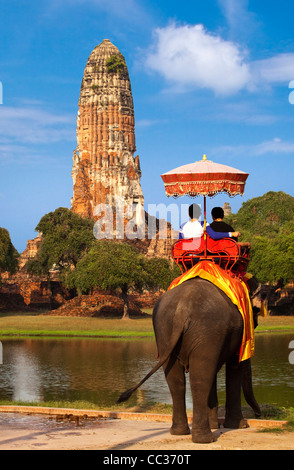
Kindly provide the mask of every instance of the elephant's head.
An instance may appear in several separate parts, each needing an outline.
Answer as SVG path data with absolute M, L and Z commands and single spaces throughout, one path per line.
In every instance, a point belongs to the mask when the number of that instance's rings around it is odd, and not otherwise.
M 262 285 L 258 282 L 254 276 L 248 280 L 247 283 L 249 288 L 249 292 L 253 310 L 254 324 L 255 328 L 258 324 L 258 315 L 264 315 L 264 310 L 265 306 L 264 301 L 262 290 Z

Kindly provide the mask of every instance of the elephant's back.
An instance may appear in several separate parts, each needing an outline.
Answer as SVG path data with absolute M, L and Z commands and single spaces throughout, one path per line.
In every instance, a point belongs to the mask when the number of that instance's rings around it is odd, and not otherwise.
M 195 305 L 209 309 L 216 305 L 220 307 L 228 308 L 228 306 L 233 305 L 229 298 L 216 286 L 211 282 L 198 277 L 186 281 L 163 294 L 160 298 L 155 307 L 153 313 L 154 316 L 159 314 L 159 312 L 165 312 L 162 314 L 167 315 L 167 309 L 171 312 L 170 315 L 173 315 L 175 310 L 181 311 L 182 309 L 185 310 L 186 306 L 190 307 Z
M 209 329 L 212 323 L 215 331 L 219 329 L 223 331 L 225 324 L 227 328 L 242 329 L 242 318 L 237 308 L 221 289 L 210 282 L 198 277 L 187 281 L 163 294 L 155 306 L 153 313 L 153 322 L 155 333 L 157 329 L 161 329 L 164 325 L 169 331 L 176 326 L 178 328 L 191 322 L 197 325 L 208 325 Z

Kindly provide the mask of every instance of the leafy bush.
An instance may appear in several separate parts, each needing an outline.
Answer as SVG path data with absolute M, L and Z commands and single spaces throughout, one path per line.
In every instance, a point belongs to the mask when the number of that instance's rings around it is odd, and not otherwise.
M 225 220 L 243 234 L 240 240 L 251 242 L 251 258 L 249 266 L 249 270 L 263 283 L 269 282 L 273 283 L 282 278 L 287 282 L 294 278 L 294 198 L 283 192 L 276 192 L 270 191 L 262 196 L 248 200 L 242 206 L 237 214 L 232 214 Z
M 126 65 L 123 57 L 122 54 L 115 54 L 111 56 L 106 60 L 107 71 L 110 73 L 120 73 L 125 69 Z
M 0 273 L 7 271 L 11 273 L 15 273 L 17 269 L 18 262 L 17 260 L 19 255 L 17 251 L 13 245 L 11 241 L 9 232 L 4 228 L 0 228 Z

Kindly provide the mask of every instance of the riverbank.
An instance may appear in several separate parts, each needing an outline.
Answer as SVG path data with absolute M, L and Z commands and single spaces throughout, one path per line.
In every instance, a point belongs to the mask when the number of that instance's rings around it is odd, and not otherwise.
M 213 430 L 214 442 L 209 444 L 194 444 L 190 435 L 174 436 L 169 433 L 171 422 L 171 416 L 155 415 L 150 414 L 140 415 L 129 413 L 110 413 L 102 411 L 93 414 L 90 410 L 68 410 L 15 409 L 11 407 L 1 407 L 0 433 L 3 437 L 0 441 L 0 450 L 76 450 L 123 451 L 132 450 L 149 451 L 154 459 L 154 450 L 158 451 L 167 450 L 174 452 L 186 450 L 192 451 L 199 450 L 294 450 L 293 434 L 289 431 L 279 432 L 283 427 L 285 423 L 262 420 L 248 420 L 249 428 L 233 430 L 223 427 L 221 419 L 219 428 Z M 59 419 L 60 412 L 67 412 L 63 419 Z M 271 433 L 263 433 L 264 429 L 271 429 Z M 103 458 L 104 453 L 97 457 Z M 143 459 L 145 454 L 140 454 Z
M 154 337 L 152 322 L 151 309 L 145 310 L 145 316 L 123 320 L 119 318 L 94 318 L 72 317 L 59 317 L 46 312 L 40 313 L 25 313 L 21 312 L 0 314 L 0 336 L 8 336 L 19 337 L 23 336 L 74 337 L 98 337 L 121 338 L 141 338 Z M 256 330 L 256 334 L 265 333 L 294 332 L 294 316 L 268 316 L 259 318 L 259 325 Z
M 0 443 L 0 449 L 69 449 L 146 450 L 153 449 L 162 450 L 187 449 L 195 450 L 199 447 L 191 442 L 191 436 L 171 436 L 169 432 L 171 405 L 143 403 L 133 406 L 128 403 L 103 407 L 87 402 L 19 402 L 1 400 L 0 405 L 0 431 L 5 438 Z M 19 313 L 0 316 L 0 338 L 4 338 L 3 342 L 10 337 L 14 339 L 31 336 L 37 338 L 55 337 L 66 338 L 89 338 L 86 344 L 91 343 L 90 338 L 121 338 L 122 341 L 128 341 L 133 337 L 137 341 L 144 338 L 154 341 L 150 311 L 148 316 L 129 320 L 94 318 L 57 317 L 45 313 L 31 315 Z M 215 443 L 200 448 L 205 449 L 293 449 L 294 409 L 277 407 L 262 404 L 262 418 L 257 424 L 251 410 L 247 405 L 243 410 L 244 415 L 250 422 L 250 427 L 246 430 L 228 430 L 220 429 L 214 431 Z M 262 317 L 256 331 L 257 335 L 275 335 L 286 332 L 293 332 L 294 340 L 294 317 Z M 270 429 L 270 434 L 261 433 L 262 422 L 270 420 L 278 429 Z M 54 408 L 57 417 L 48 416 Z M 122 417 L 132 415 L 134 419 L 122 419 Z M 88 415 L 87 419 L 81 419 L 79 415 Z M 224 416 L 224 410 L 220 410 L 220 417 Z M 43 407 L 40 415 L 38 407 Z M 104 413 L 101 419 L 96 416 Z M 284 428 L 283 420 L 288 423 Z M 155 416 L 155 421 L 151 415 Z

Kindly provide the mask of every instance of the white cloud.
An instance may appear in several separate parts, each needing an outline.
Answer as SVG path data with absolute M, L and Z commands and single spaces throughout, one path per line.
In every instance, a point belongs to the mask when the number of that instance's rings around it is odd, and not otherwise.
M 246 42 L 251 39 L 257 29 L 258 20 L 255 14 L 249 11 L 248 6 L 248 0 L 218 0 L 219 5 L 226 19 L 228 25 L 229 31 L 229 36 L 232 38 L 238 38 L 238 41 L 242 41 L 242 40 Z
M 45 146 L 52 144 L 57 148 L 65 142 L 72 142 L 74 147 L 76 141 L 75 132 L 75 121 L 76 117 L 68 114 L 59 114 L 47 111 L 38 107 L 27 106 L 11 107 L 0 105 L 0 165 L 15 163 L 33 164 L 42 161 L 57 157 L 55 151 L 48 156 L 42 149 Z
M 253 151 L 257 156 L 259 155 L 263 155 L 268 153 L 279 154 L 287 154 L 294 153 L 294 142 L 284 141 L 283 141 L 279 138 L 275 138 L 271 141 L 269 141 L 263 142 L 255 146 L 253 146 Z
M 48 143 L 57 142 L 63 140 L 70 140 L 74 139 L 75 123 L 75 119 L 70 115 L 60 115 L 37 108 L 27 107 L 14 107 L 0 106 L 0 143 L 4 144 L 19 142 L 23 144 L 28 143 Z
M 271 125 L 277 122 L 281 117 L 275 112 L 263 108 L 262 100 L 250 100 L 246 99 L 241 99 L 227 102 L 215 103 L 214 108 L 208 107 L 202 112 L 201 119 L 208 118 L 206 119 L 222 122 L 234 123 L 241 122 L 251 125 L 257 126 L 258 125 Z
M 294 75 L 294 53 L 284 53 L 262 60 L 254 61 L 250 64 L 251 72 L 254 83 L 262 84 L 265 83 L 270 84 L 281 83 L 286 83 L 293 79 Z
M 5 143 L 4 144 L 0 143 L 0 164 L 2 165 L 13 164 L 22 162 L 26 165 L 31 163 L 36 165 L 40 160 L 40 153 L 33 149 L 28 146 L 22 145 L 21 144 Z
M 206 31 L 203 25 L 190 25 L 178 26 L 174 23 L 164 28 L 160 28 L 155 31 L 156 39 L 155 50 L 149 53 L 146 62 L 149 68 L 162 74 L 169 82 L 186 87 L 206 88 L 211 89 L 217 94 L 226 95 L 233 94 L 244 88 L 250 80 L 250 75 L 248 66 L 245 61 L 245 56 L 244 51 L 241 51 L 237 44 L 223 39 Z
M 217 95 L 222 95 L 226 96 L 233 95 L 243 90 L 254 92 L 265 85 L 270 86 L 281 84 L 288 86 L 289 81 L 294 78 L 294 53 L 279 54 L 262 60 L 249 61 L 249 52 L 242 49 L 238 43 L 223 39 L 220 35 L 216 35 L 206 30 L 202 24 L 190 25 L 178 25 L 174 23 L 164 28 L 155 29 L 155 40 L 153 46 L 148 52 L 146 58 L 146 67 L 162 75 L 169 84 L 173 91 L 186 91 L 194 88 L 211 90 Z M 235 17 L 235 10 L 231 10 L 232 22 Z M 233 2 L 226 2 L 229 6 Z
M 268 154 L 294 154 L 294 142 L 288 141 L 284 141 L 277 137 L 269 141 L 266 141 L 251 145 L 226 146 L 222 146 L 215 148 L 210 151 L 211 156 L 217 155 L 218 157 L 222 156 L 227 156 L 228 154 L 232 157 L 238 157 L 246 155 L 246 158 L 251 157 L 257 157 L 262 156 Z
M 235 29 L 237 23 L 238 26 L 240 22 L 240 14 L 245 15 L 246 15 L 247 11 L 246 7 L 245 6 L 246 0 L 238 0 L 236 3 L 236 0 L 218 0 L 218 2 L 227 20 L 228 24 L 231 28 Z

